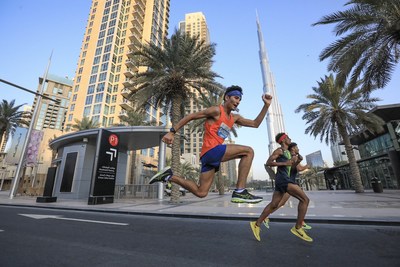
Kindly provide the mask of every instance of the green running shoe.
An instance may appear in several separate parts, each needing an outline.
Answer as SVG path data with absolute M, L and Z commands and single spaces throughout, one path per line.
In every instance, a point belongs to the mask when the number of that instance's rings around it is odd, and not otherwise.
M 261 202 L 264 199 L 261 197 L 255 196 L 251 194 L 245 189 L 240 193 L 239 193 L 235 191 L 232 193 L 232 197 L 231 202 L 236 203 L 252 203 L 252 204 Z
M 173 174 L 171 168 L 172 167 L 167 167 L 157 173 L 150 179 L 149 184 L 152 184 L 156 182 L 166 182 Z

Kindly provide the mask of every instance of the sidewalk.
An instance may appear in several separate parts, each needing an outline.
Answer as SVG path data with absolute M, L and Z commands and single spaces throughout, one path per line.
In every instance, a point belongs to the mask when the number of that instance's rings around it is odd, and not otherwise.
M 88 205 L 87 201 L 58 199 L 55 203 L 36 203 L 36 197 L 17 196 L 12 199 L 9 198 L 9 191 L 0 191 L 0 205 L 60 209 L 106 212 L 160 216 L 218 219 L 241 220 L 253 220 L 258 217 L 264 208 L 272 198 L 272 192 L 253 191 L 254 194 L 264 197 L 263 202 L 256 204 L 236 204 L 230 202 L 231 194 L 227 193 L 221 196 L 216 193 L 210 193 L 206 198 L 200 199 L 189 193 L 185 197 L 181 197 L 181 204 L 169 204 L 169 197 L 163 200 L 153 199 L 116 199 L 113 204 Z M 400 226 L 400 190 L 386 190 L 382 193 L 375 193 L 370 190 L 358 195 L 352 191 L 340 191 L 306 191 L 310 199 L 310 203 L 306 218 L 306 222 L 315 223 L 365 224 L 376 225 L 393 225 Z M 291 197 L 285 205 L 270 216 L 271 221 L 293 222 L 297 214 L 297 200 Z

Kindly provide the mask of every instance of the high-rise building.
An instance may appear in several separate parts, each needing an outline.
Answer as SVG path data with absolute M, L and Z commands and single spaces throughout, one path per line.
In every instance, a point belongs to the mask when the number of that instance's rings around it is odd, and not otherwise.
M 191 13 L 185 14 L 185 21 L 180 23 L 179 27 L 181 31 L 185 32 L 188 35 L 192 37 L 197 36 L 201 39 L 199 40 L 203 40 L 207 43 L 210 43 L 210 36 L 205 16 L 202 12 L 194 12 L 196 13 Z
M 108 127 L 121 124 L 121 118 L 127 115 L 127 111 L 134 109 L 134 104 L 128 100 L 134 74 L 145 69 L 138 69 L 132 60 L 133 52 L 139 50 L 141 44 L 151 43 L 161 47 L 168 34 L 170 0 L 92 0 L 92 3 L 78 61 L 72 92 L 72 96 L 67 115 L 66 131 L 70 131 L 75 119 L 81 120 L 87 117 L 100 124 L 100 127 Z M 131 173 L 131 177 L 140 177 L 133 180 L 129 178 L 127 183 L 143 183 L 145 176 L 141 163 L 155 163 L 158 153 L 158 148 L 149 148 L 130 152 L 131 158 L 135 159 L 136 171 L 127 170 L 127 173 Z M 155 121 L 160 124 L 166 125 L 166 117 L 160 109 L 150 103 L 146 106 L 147 121 Z M 139 154 L 139 157 L 132 157 L 133 153 Z M 127 167 L 133 167 L 132 163 Z
M 267 51 L 265 47 L 264 40 L 261 29 L 260 23 L 257 15 L 256 21 L 257 25 L 258 38 L 259 42 L 259 56 L 260 60 L 261 70 L 263 81 L 263 93 L 272 95 L 273 99 L 267 113 L 266 120 L 268 133 L 269 143 L 268 147 L 270 155 L 279 145 L 275 140 L 276 135 L 281 132 L 285 132 L 285 129 L 283 115 L 276 91 L 276 89 L 274 77 L 270 69 Z
M 179 29 L 186 34 L 192 37 L 197 36 L 208 44 L 210 43 L 210 39 L 209 32 L 205 16 L 202 12 L 197 12 L 195 13 L 191 13 L 185 14 L 185 21 L 180 22 Z M 196 131 L 192 131 L 187 124 L 184 128 L 184 134 L 186 138 L 183 142 L 182 150 L 182 154 L 191 154 L 196 156 L 196 164 L 200 163 L 199 162 L 199 156 L 201 149 L 203 138 L 202 134 L 200 134 Z M 185 107 L 185 114 L 197 112 L 203 109 L 204 107 L 200 105 L 194 99 L 190 99 L 190 103 Z M 193 89 L 193 93 L 198 94 L 198 92 Z
M 347 162 L 348 162 L 347 154 L 346 154 L 344 145 L 339 143 L 335 143 L 330 147 L 333 161 L 333 163 L 338 162 L 336 163 L 342 162 L 340 163 Z M 353 146 L 353 150 L 356 160 L 358 160 L 361 158 L 357 146 Z
M 324 164 L 321 151 L 319 150 L 310 154 L 306 155 L 306 160 L 307 164 L 311 166 L 312 167 L 324 167 Z
M 23 182 L 19 183 L 17 192 L 22 194 L 39 195 L 43 194 L 47 171 L 55 157 L 55 152 L 49 148 L 49 140 L 62 135 L 63 131 L 72 90 L 73 81 L 67 78 L 61 77 L 51 74 L 47 74 L 45 80 L 40 76 L 37 92 L 47 97 L 35 96 L 32 107 L 24 107 L 25 111 L 36 110 L 36 115 L 33 124 L 33 129 L 30 135 L 24 163 L 24 171 Z M 14 157 L 10 151 L 6 161 L 8 164 L 6 167 L 6 172 L 11 180 L 16 170 L 16 164 L 20 157 Z M 17 128 L 18 136 L 12 140 L 10 148 L 22 148 L 21 142 L 26 138 L 27 128 Z
M 53 129 L 63 131 L 66 118 L 66 115 L 69 104 L 72 89 L 73 81 L 67 78 L 59 77 L 52 74 L 48 74 L 45 81 L 40 77 L 37 91 L 39 94 L 44 81 L 45 83 L 44 87 L 42 94 L 54 100 L 60 101 L 57 103 L 54 101 L 42 97 L 39 103 L 38 100 L 38 96 L 35 97 L 32 109 L 34 111 L 37 105 L 37 113 L 36 118 L 34 124 L 35 125 L 34 129 L 38 130 L 49 129 Z
M 83 117 L 87 117 L 98 123 L 103 127 L 113 126 L 120 123 L 120 116 L 126 116 L 126 110 L 133 109 L 133 104 L 125 98 L 129 95 L 130 80 L 134 73 L 139 71 L 131 59 L 132 52 L 138 49 L 142 43 L 152 43 L 161 47 L 168 33 L 168 24 L 170 0 L 93 0 L 90 11 L 79 57 L 73 87 L 72 97 L 67 115 L 66 131 L 70 130 L 72 125 L 75 124 L 74 119 L 82 120 Z M 165 116 L 153 106 L 149 105 L 147 109 L 148 119 L 165 122 Z

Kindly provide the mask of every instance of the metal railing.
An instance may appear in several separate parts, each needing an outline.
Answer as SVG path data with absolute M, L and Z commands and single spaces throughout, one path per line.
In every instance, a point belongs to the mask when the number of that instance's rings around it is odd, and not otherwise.
M 153 185 L 147 184 L 131 184 L 129 185 L 116 185 L 115 187 L 115 191 L 114 195 L 116 199 L 129 199 L 133 198 L 150 199 L 156 199 L 158 196 L 158 184 L 151 184 Z

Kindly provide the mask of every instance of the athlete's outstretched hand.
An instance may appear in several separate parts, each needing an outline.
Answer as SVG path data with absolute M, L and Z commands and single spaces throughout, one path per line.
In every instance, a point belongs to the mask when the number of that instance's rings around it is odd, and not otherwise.
M 269 106 L 270 105 L 272 100 L 272 96 L 268 94 L 264 94 L 262 97 L 263 102 L 267 105 Z
M 174 133 L 172 132 L 171 132 L 167 133 L 167 134 L 163 136 L 162 141 L 167 144 L 172 144 L 174 140 Z

